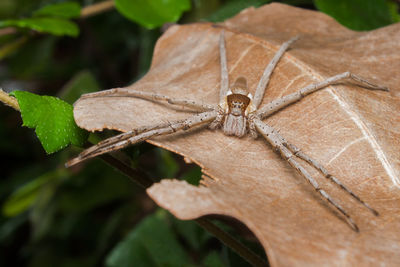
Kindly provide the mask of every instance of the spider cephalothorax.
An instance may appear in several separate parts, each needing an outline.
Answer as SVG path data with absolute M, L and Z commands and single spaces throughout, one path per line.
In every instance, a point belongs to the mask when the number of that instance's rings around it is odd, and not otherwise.
M 244 77 L 239 77 L 227 93 L 227 95 L 219 105 L 222 113 L 223 113 L 223 119 L 216 123 L 223 124 L 223 130 L 224 134 L 229 135 L 234 135 L 238 137 L 242 137 L 247 133 L 248 125 L 248 117 L 249 113 L 254 111 L 255 109 L 252 103 L 252 95 L 248 91 L 247 82 Z
M 237 137 L 243 137 L 249 129 L 251 137 L 256 137 L 259 133 L 288 163 L 292 167 L 311 185 L 320 196 L 331 204 L 339 211 L 354 230 L 358 232 L 358 227 L 341 205 L 322 189 L 310 173 L 301 164 L 305 162 L 317 170 L 326 178 L 334 183 L 371 211 L 375 215 L 379 214 L 343 184 L 319 163 L 303 152 L 293 144 L 289 143 L 279 132 L 262 120 L 309 95 L 330 85 L 350 79 L 371 90 L 389 91 L 386 87 L 375 85 L 360 77 L 349 72 L 345 72 L 331 77 L 323 81 L 317 82 L 300 89 L 296 92 L 284 96 L 260 107 L 267 86 L 271 75 L 281 57 L 293 42 L 299 38 L 293 38 L 282 45 L 265 69 L 262 75 L 254 94 L 254 98 L 249 94 L 246 79 L 240 76 L 229 89 L 229 83 L 225 45 L 224 32 L 222 32 L 219 41 L 221 72 L 221 80 L 218 105 L 202 103 L 196 100 L 190 100 L 170 97 L 149 92 L 120 88 L 85 95 L 81 98 L 117 96 L 135 97 L 157 102 L 165 101 L 170 105 L 188 108 L 200 113 L 190 116 L 183 120 L 168 122 L 163 122 L 134 129 L 102 141 L 96 145 L 83 151 L 79 156 L 69 161 L 66 165 L 71 166 L 87 159 L 132 145 L 157 136 L 171 134 L 201 125 L 209 125 L 209 128 L 214 129 L 221 127 L 225 135 L 233 135 Z

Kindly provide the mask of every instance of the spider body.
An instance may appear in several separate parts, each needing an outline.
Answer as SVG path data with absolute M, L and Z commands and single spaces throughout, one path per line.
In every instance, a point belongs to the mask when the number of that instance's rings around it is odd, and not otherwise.
M 224 134 L 229 135 L 233 135 L 238 137 L 242 137 L 247 133 L 248 127 L 248 114 L 255 110 L 252 104 L 252 97 L 250 93 L 248 93 L 247 83 L 245 77 L 239 77 L 235 82 L 233 86 L 227 93 L 227 95 L 219 106 L 224 118 L 219 122 L 217 121 L 214 123 L 218 124 L 214 128 L 220 127 L 223 121 L 223 130 Z
M 166 135 L 185 130 L 201 125 L 207 125 L 212 129 L 221 128 L 225 135 L 241 137 L 248 133 L 254 138 L 261 135 L 281 157 L 303 177 L 315 190 L 321 198 L 329 202 L 344 218 L 354 231 L 358 231 L 358 227 L 350 216 L 340 204 L 319 186 L 317 182 L 301 164 L 305 162 L 318 171 L 323 176 L 339 187 L 377 216 L 378 212 L 369 206 L 317 161 L 313 159 L 294 145 L 290 143 L 277 131 L 262 120 L 299 101 L 310 94 L 329 86 L 350 79 L 365 88 L 372 90 L 388 91 L 388 88 L 374 84 L 350 72 L 344 72 L 321 81 L 314 83 L 302 88 L 295 92 L 274 100 L 260 107 L 267 86 L 271 75 L 280 59 L 292 43 L 299 38 L 293 38 L 282 45 L 266 67 L 255 91 L 254 98 L 248 91 L 246 79 L 242 77 L 237 78 L 233 86 L 229 88 L 229 82 L 225 44 L 224 31 L 222 31 L 219 42 L 221 73 L 221 80 L 218 105 L 201 103 L 199 101 L 175 98 L 148 92 L 131 90 L 126 88 L 118 88 L 100 92 L 83 95 L 82 98 L 123 96 L 140 98 L 156 102 L 166 102 L 170 105 L 188 108 L 198 112 L 182 120 L 140 127 L 104 140 L 80 153 L 77 157 L 67 162 L 66 166 L 71 166 L 90 158 L 135 144 L 160 135 Z

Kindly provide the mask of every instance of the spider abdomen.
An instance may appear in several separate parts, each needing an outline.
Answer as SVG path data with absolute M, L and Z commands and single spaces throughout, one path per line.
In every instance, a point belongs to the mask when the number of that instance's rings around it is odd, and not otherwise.
M 224 125 L 223 128 L 223 132 L 227 135 L 234 135 L 238 137 L 241 137 L 246 134 L 247 130 L 247 120 L 245 116 L 241 115 L 235 115 L 228 113 L 225 117 Z

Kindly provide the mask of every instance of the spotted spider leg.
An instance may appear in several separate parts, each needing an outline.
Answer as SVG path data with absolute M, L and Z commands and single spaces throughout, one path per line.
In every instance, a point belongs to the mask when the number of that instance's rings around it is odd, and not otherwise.
M 338 179 L 325 169 L 320 163 L 313 159 L 303 152 L 297 147 L 294 145 L 289 143 L 285 140 L 283 140 L 283 144 L 296 156 L 300 158 L 308 163 L 313 167 L 319 171 L 325 177 L 330 180 L 344 190 L 351 196 L 356 200 L 363 205 L 368 209 L 376 216 L 380 215 L 379 214 L 378 212 L 365 202 L 348 188 Z
M 215 119 L 217 115 L 217 111 L 209 111 L 190 116 L 189 118 L 169 123 L 167 126 L 159 128 L 155 128 L 148 130 L 142 132 L 138 134 L 132 131 L 133 136 L 121 134 L 125 137 L 119 140 L 118 136 L 112 137 L 113 141 L 111 142 L 105 140 L 104 145 L 96 145 L 89 148 L 85 150 L 81 153 L 76 158 L 72 159 L 66 163 L 66 167 L 72 166 L 87 159 L 92 158 L 96 156 L 118 150 L 123 148 L 146 140 L 156 136 L 166 135 L 174 133 L 183 130 L 187 130 L 196 126 L 207 123 Z
M 326 79 L 326 80 L 316 83 L 311 84 L 303 88 L 298 91 L 293 93 L 274 100 L 267 104 L 266 104 L 256 111 L 255 114 L 257 117 L 262 119 L 267 117 L 280 110 L 302 99 L 308 95 L 324 88 L 330 85 L 337 84 L 348 79 L 350 79 L 360 84 L 360 86 L 370 90 L 374 90 L 389 91 L 388 87 L 376 85 L 350 72 L 345 72 Z
M 258 108 L 264 96 L 265 91 L 270 79 L 270 77 L 276 66 L 278 62 L 279 62 L 283 55 L 289 48 L 292 43 L 299 39 L 299 36 L 296 36 L 287 41 L 281 45 L 279 49 L 275 54 L 274 56 L 265 69 L 260 80 L 256 89 L 253 101 L 252 101 L 255 108 Z
M 219 42 L 220 63 L 220 67 L 221 79 L 220 88 L 219 103 L 223 102 L 229 90 L 229 76 L 227 66 L 226 50 L 225 45 L 225 34 L 224 30 L 222 30 L 220 35 Z
M 284 138 L 272 127 L 263 122 L 259 119 L 254 119 L 253 122 L 257 130 L 271 145 L 275 149 L 280 152 L 281 157 L 287 161 L 290 165 L 300 173 L 303 178 L 313 186 L 313 188 L 337 210 L 345 217 L 346 221 L 351 227 L 354 231 L 359 232 L 359 228 L 358 227 L 347 212 L 327 193 L 322 189 L 320 187 L 313 177 L 309 173 L 295 158 L 296 156 L 301 157 L 292 152 L 287 146 L 284 142 Z
M 134 90 L 126 88 L 117 88 L 108 90 L 92 93 L 82 95 L 81 99 L 99 97 L 132 97 L 139 98 L 155 102 L 166 103 L 172 105 L 185 107 L 190 109 L 193 111 L 206 111 L 215 110 L 217 106 L 198 102 L 200 101 L 184 99 L 175 98 L 159 94 L 148 92 Z
M 305 161 L 310 165 L 316 169 L 326 178 L 330 180 L 345 191 L 356 200 L 363 205 L 369 210 L 376 216 L 380 214 L 368 204 L 361 199 L 353 192 L 348 188 L 338 179 L 329 172 L 325 167 L 315 160 L 300 150 L 299 148 L 292 144 L 287 142 L 281 135 L 277 134 L 276 133 L 276 138 L 279 138 L 281 144 L 282 144 L 287 148 L 297 157 Z
M 163 123 L 159 123 L 152 125 L 143 126 L 138 128 L 136 128 L 130 131 L 119 134 L 101 141 L 95 145 L 89 148 L 82 152 L 80 156 L 84 156 L 92 153 L 97 150 L 114 144 L 121 141 L 125 140 L 142 133 L 147 132 L 151 130 L 157 130 L 155 129 L 165 128 L 171 125 L 171 122 L 165 122 Z M 177 121 L 173 123 L 177 123 L 179 121 Z
M 214 130 L 220 127 L 221 126 L 225 116 L 225 107 L 223 106 L 227 95 L 229 90 L 229 75 L 227 67 L 227 63 L 225 43 L 225 32 L 226 31 L 222 30 L 220 35 L 219 42 L 220 65 L 220 71 L 221 79 L 220 86 L 219 105 L 217 110 L 218 112 L 216 119 L 212 122 L 209 126 L 210 129 Z

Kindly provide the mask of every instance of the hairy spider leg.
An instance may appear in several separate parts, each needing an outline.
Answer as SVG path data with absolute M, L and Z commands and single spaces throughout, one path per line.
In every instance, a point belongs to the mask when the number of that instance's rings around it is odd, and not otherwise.
M 219 103 L 223 102 L 229 90 L 229 78 L 227 66 L 226 50 L 225 45 L 225 32 L 226 31 L 222 30 L 220 36 L 219 43 L 220 63 L 221 82 L 220 87 Z
M 161 123 L 139 127 L 130 131 L 119 134 L 101 141 L 95 145 L 81 152 L 80 156 L 84 156 L 88 154 L 92 153 L 97 150 L 114 144 L 121 141 L 128 139 L 139 134 L 143 132 L 147 132 L 148 131 L 167 127 L 171 125 L 171 122 L 164 122 L 166 123 Z M 180 121 L 176 121 L 172 123 L 177 123 Z
M 310 164 L 311 166 L 320 171 L 323 176 L 330 180 L 341 188 L 345 191 L 374 214 L 376 216 L 380 215 L 379 214 L 378 212 L 365 202 L 353 192 L 348 188 L 338 179 L 325 169 L 320 163 L 313 159 L 303 152 L 297 147 L 295 145 L 288 143 L 285 139 L 284 141 L 284 145 L 296 156 L 300 158 Z
M 279 49 L 275 54 L 274 56 L 265 69 L 260 80 L 256 89 L 253 101 L 253 104 L 257 109 L 261 103 L 264 96 L 265 91 L 270 79 L 270 77 L 272 73 L 276 67 L 277 63 L 279 62 L 283 55 L 289 48 L 292 43 L 299 39 L 299 36 L 297 36 L 292 38 L 288 41 L 282 44 Z
M 336 84 L 344 80 L 349 78 L 359 83 L 361 87 L 365 87 L 366 89 L 373 90 L 390 91 L 387 87 L 376 85 L 350 72 L 345 72 L 340 74 L 330 77 L 323 81 L 309 85 L 303 88 L 298 91 L 280 98 L 276 99 L 265 105 L 255 112 L 258 117 L 262 119 L 267 117 L 276 112 L 302 99 L 308 95 L 319 90 L 323 89 L 329 85 Z
M 200 101 L 184 99 L 175 98 L 159 94 L 148 92 L 139 91 L 126 88 L 116 88 L 108 90 L 92 93 L 82 95 L 81 99 L 97 97 L 134 97 L 152 101 L 156 102 L 167 103 L 171 105 L 176 105 L 186 107 L 192 109 L 195 111 L 207 111 L 214 110 L 217 106 L 198 102 Z
M 116 143 L 109 143 L 105 146 L 93 146 L 84 151 L 80 154 L 76 158 L 72 159 L 66 163 L 66 167 L 72 166 L 87 159 L 103 154 L 118 150 L 123 148 L 146 140 L 156 136 L 166 135 L 171 134 L 175 132 L 183 130 L 187 130 L 191 128 L 214 120 L 217 115 L 216 110 L 207 112 L 196 114 L 186 119 L 170 123 L 168 126 L 143 132 L 137 135 L 131 136 L 130 138 L 120 141 L 116 139 Z
M 364 201 L 348 188 L 338 179 L 334 176 L 321 164 L 306 154 L 293 144 L 289 143 L 284 137 L 279 134 L 276 134 L 276 137 L 279 138 L 281 143 L 285 146 L 297 157 L 305 161 L 310 165 L 316 169 L 326 178 L 330 180 L 338 186 L 344 190 L 351 196 L 373 213 L 375 216 L 379 216 L 379 213 L 368 204 Z
M 306 169 L 299 164 L 295 159 L 296 155 L 291 152 L 284 144 L 281 140 L 284 140 L 274 128 L 270 126 L 258 119 L 254 119 L 254 123 L 256 128 L 260 133 L 271 145 L 275 149 L 280 152 L 281 157 L 287 161 L 290 165 L 300 173 L 302 177 L 306 179 L 320 195 L 322 197 L 325 199 L 334 207 L 345 217 L 346 221 L 351 227 L 354 231 L 359 232 L 359 228 L 358 227 L 347 212 L 327 193 L 322 189 L 320 188 L 318 184 L 312 176 L 308 173 Z

